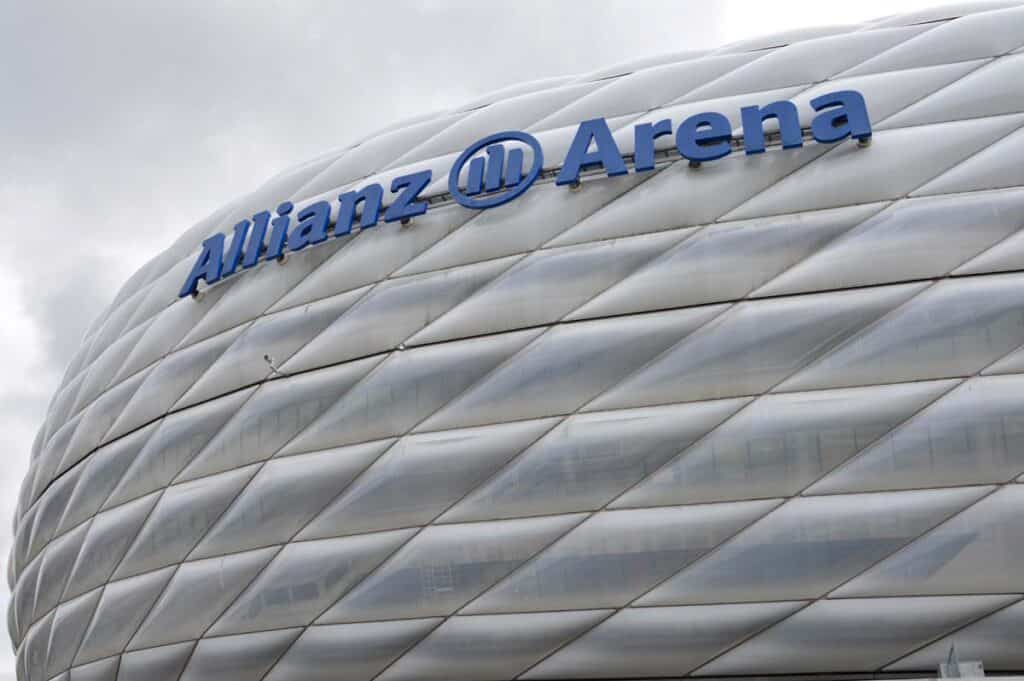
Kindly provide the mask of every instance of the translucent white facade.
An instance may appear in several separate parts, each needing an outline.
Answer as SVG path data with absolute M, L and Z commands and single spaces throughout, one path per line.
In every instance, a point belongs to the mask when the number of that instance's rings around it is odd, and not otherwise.
M 506 89 L 457 109 L 396 126 L 284 173 L 197 225 L 135 275 L 87 335 L 37 437 L 17 514 L 8 621 L 22 681 L 480 681 L 932 672 L 955 640 L 961 659 L 981 659 L 989 671 L 1024 671 L 1024 204 L 1024 5 L 1004 2 L 946 8 L 854 26 L 801 32 Z M 741 106 L 790 99 L 802 108 L 818 93 L 847 89 L 863 92 L 875 131 L 870 147 L 848 142 L 724 158 L 696 169 L 677 159 L 648 174 L 587 178 L 576 191 L 542 180 L 518 200 L 481 213 L 440 198 L 425 216 L 337 238 L 226 278 L 194 298 L 176 297 L 205 238 L 288 198 L 297 204 L 427 167 L 440 179 L 462 149 L 487 134 L 512 128 L 530 131 L 556 166 L 581 120 L 605 116 L 614 130 L 713 109 L 736 117 Z

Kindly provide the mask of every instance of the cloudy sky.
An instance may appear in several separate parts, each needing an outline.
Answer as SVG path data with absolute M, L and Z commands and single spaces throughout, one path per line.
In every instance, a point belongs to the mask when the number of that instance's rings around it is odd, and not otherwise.
M 0 551 L 4 565 L 11 544 L 10 521 L 34 433 L 86 326 L 107 304 L 123 280 L 200 218 L 287 166 L 349 142 L 401 118 L 457 105 L 462 101 L 515 82 L 580 72 L 643 56 L 707 47 L 799 26 L 852 23 L 936 4 L 933 0 L 859 0 L 855 3 L 796 0 L 562 0 L 519 0 L 515 2 L 420 0 L 284 0 L 0 0 L 0 228 L 6 247 L 0 251 L 0 367 L 0 446 L 5 457 L 0 470 Z M 13 680 L 13 654 L 0 645 L 0 681 Z M 6 576 L 2 577 L 0 607 L 7 611 Z

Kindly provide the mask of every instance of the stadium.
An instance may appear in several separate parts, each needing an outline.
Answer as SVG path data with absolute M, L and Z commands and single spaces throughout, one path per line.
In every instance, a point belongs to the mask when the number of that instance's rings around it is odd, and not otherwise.
M 83 340 L 37 434 L 16 512 L 7 620 L 21 681 L 465 681 L 724 678 L 837 679 L 932 677 L 951 654 L 983 664 L 987 674 L 1024 674 L 1024 164 L 1024 2 L 948 6 L 859 25 L 809 29 L 504 88 L 461 106 L 403 122 L 281 173 L 192 227 L 129 279 Z

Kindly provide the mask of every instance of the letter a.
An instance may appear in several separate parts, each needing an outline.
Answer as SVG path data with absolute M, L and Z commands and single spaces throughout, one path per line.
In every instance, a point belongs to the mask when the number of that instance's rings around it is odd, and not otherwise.
M 196 292 L 199 279 L 203 279 L 209 284 L 213 284 L 221 278 L 223 252 L 225 239 L 223 234 L 218 233 L 210 237 L 203 242 L 203 248 L 184 285 L 179 293 L 179 297 L 186 297 Z
M 573 140 L 564 162 L 563 167 L 556 179 L 555 184 L 559 185 L 572 184 L 578 181 L 581 170 L 598 165 L 603 166 L 609 176 L 626 175 L 628 171 L 605 119 L 598 118 L 585 121 L 581 123 Z M 592 141 L 595 145 L 594 151 L 588 151 Z
M 837 142 L 849 136 L 859 140 L 869 139 L 872 134 L 871 125 L 863 96 L 858 91 L 848 90 L 826 94 L 811 100 L 810 104 L 815 111 L 829 110 L 821 112 L 812 122 L 812 132 L 815 140 L 821 143 Z

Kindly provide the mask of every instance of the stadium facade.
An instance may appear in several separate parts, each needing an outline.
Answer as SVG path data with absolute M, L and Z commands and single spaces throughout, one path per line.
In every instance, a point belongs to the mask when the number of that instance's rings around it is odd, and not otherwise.
M 22 681 L 436 681 L 932 675 L 954 642 L 961 658 L 980 659 L 989 672 L 1024 672 L 1024 86 L 1024 4 L 992 2 L 942 8 L 858 25 L 807 30 L 507 88 L 455 109 L 403 123 L 286 172 L 198 224 L 133 276 L 85 337 L 39 431 L 16 513 L 8 623 Z M 871 129 L 858 129 L 855 109 L 816 125 L 835 93 L 853 93 L 864 102 Z M 775 117 L 742 113 L 776 103 Z

